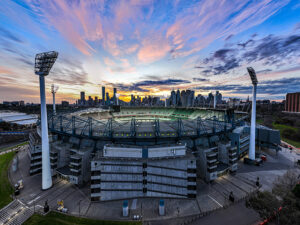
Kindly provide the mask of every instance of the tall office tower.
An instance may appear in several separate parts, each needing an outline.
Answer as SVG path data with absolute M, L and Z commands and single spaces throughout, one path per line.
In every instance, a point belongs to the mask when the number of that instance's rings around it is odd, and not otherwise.
M 186 90 L 186 106 L 188 107 L 192 107 L 194 102 L 194 91 L 188 90 Z
M 171 93 L 171 105 L 176 106 L 176 94 L 174 90 L 172 90 Z
M 177 90 L 176 95 L 176 105 L 179 106 L 181 105 L 180 96 L 180 90 Z
M 102 86 L 102 105 L 105 105 L 105 88 L 106 87 Z
M 84 105 L 85 103 L 85 92 L 80 92 L 80 97 L 81 95 L 80 100 L 81 105 Z
M 108 91 L 106 94 L 106 101 L 109 106 L 110 103 L 110 99 Z
M 209 94 L 207 99 L 208 105 L 209 107 L 213 107 L 214 96 L 212 92 L 210 93 Z
M 186 99 L 186 93 L 183 89 L 183 91 L 181 91 L 181 103 L 183 107 L 186 107 L 187 102 Z
M 222 94 L 218 91 L 216 91 L 216 104 L 222 104 Z

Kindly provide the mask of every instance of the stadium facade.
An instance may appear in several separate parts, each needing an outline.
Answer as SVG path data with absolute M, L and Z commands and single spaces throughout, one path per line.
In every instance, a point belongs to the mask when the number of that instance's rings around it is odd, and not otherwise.
M 211 182 L 226 173 L 238 171 L 237 161 L 249 151 L 249 137 L 250 129 L 244 121 L 248 116 L 248 114 L 235 112 L 231 109 L 227 110 L 200 109 L 194 108 L 149 108 L 135 107 L 117 108 L 109 110 L 95 108 L 74 113 L 49 115 L 48 123 L 50 134 L 50 158 L 52 175 L 66 179 L 70 182 L 80 186 L 85 184 L 90 185 L 91 201 L 101 201 L 142 197 L 177 198 L 195 198 L 197 193 L 197 179 L 202 179 L 207 182 Z M 256 142 L 258 146 L 272 148 L 277 150 L 280 143 L 279 132 L 260 126 L 256 126 Z M 29 153 L 31 160 L 30 174 L 35 174 L 41 171 L 39 139 L 39 134 L 31 135 Z

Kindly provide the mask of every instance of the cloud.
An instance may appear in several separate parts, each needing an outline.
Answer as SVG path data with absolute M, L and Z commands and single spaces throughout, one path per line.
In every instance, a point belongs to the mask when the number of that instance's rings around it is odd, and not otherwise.
M 219 38 L 226 38 L 248 29 L 261 23 L 267 19 L 275 13 L 281 8 L 288 4 L 288 0 L 279 1 L 277 2 L 268 0 L 260 1 L 243 1 L 235 0 L 218 2 L 220 1 L 203 0 L 184 8 L 181 12 L 177 14 L 176 20 L 168 29 L 166 35 L 176 50 L 172 53 L 175 57 L 188 55 L 198 51 L 207 46 L 215 40 Z
M 1 66 L 0 67 L 0 74 L 12 74 L 12 71 L 9 69 L 5 67 Z
M 289 78 L 285 78 L 267 81 L 263 81 L 258 83 L 257 90 L 257 94 L 270 95 L 284 95 L 292 90 L 299 90 L 300 88 L 300 79 L 297 77 L 293 77 Z M 206 86 L 194 88 L 196 89 L 206 91 L 214 91 L 212 90 L 224 91 L 236 94 L 251 94 L 252 92 L 252 86 L 247 86 L 237 84 L 233 85 L 222 85 Z
M 89 81 L 88 76 L 88 74 L 83 67 L 81 62 L 74 59 L 70 60 L 69 57 L 62 55 L 59 56 L 52 70 L 51 71 L 51 75 L 48 79 L 58 85 L 79 86 L 83 86 L 87 84 L 95 85 L 94 83 Z
M 137 56 L 140 62 L 141 61 L 143 63 L 149 63 L 160 60 L 161 59 L 167 55 L 167 53 L 171 51 L 171 47 L 166 40 L 162 37 L 158 35 L 155 37 L 153 37 L 143 40 L 142 45 L 138 52 Z
M 235 57 L 236 55 L 236 49 L 220 49 L 216 51 L 215 51 L 213 55 L 209 58 L 204 59 L 203 62 L 205 64 L 210 64 L 202 72 L 205 74 L 210 74 L 217 75 L 227 73 L 231 70 L 240 66 L 240 60 Z
M 22 39 L 16 36 L 16 35 L 5 29 L 0 27 L 0 33 L 1 37 L 3 37 L 16 42 L 18 43 L 22 43 L 24 41 L 20 40 Z
M 113 73 L 115 72 L 118 73 L 130 73 L 136 71 L 135 67 L 132 67 L 129 62 L 126 58 L 119 59 L 118 62 L 116 62 L 111 59 L 107 57 L 104 58 L 104 63 L 108 66 L 108 70 Z
M 211 57 L 204 59 L 200 64 L 196 66 L 202 70 L 201 72 L 207 75 L 217 75 L 226 74 L 230 72 L 244 64 L 248 64 L 256 62 L 260 62 L 264 65 L 280 67 L 291 64 L 291 62 L 295 62 L 300 56 L 300 34 L 294 33 L 289 35 L 283 36 L 279 36 L 269 35 L 261 39 L 256 40 L 250 39 L 243 43 L 239 43 L 234 45 L 230 48 L 222 48 L 214 52 Z M 265 73 L 270 72 L 270 69 L 258 71 L 258 73 Z
M 193 81 L 196 82 L 202 82 L 209 81 L 209 79 L 201 78 L 193 78 Z

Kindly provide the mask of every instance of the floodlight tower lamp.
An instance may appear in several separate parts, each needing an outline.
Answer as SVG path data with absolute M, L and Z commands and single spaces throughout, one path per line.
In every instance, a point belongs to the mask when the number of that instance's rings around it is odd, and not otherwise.
M 255 71 L 252 67 L 247 67 L 248 72 L 250 76 L 253 85 L 252 96 L 252 107 L 251 120 L 250 139 L 249 153 L 249 157 L 251 160 L 255 160 L 255 141 L 256 123 L 256 98 L 257 84 L 258 82 L 257 77 Z
M 48 136 L 48 132 L 47 111 L 46 107 L 45 86 L 45 78 L 49 73 L 58 56 L 58 52 L 52 51 L 50 52 L 46 52 L 37 54 L 35 58 L 35 75 L 39 75 L 40 89 L 41 112 L 41 122 L 42 144 L 42 190 L 46 190 L 52 187 L 52 180 L 50 162 L 49 141 Z

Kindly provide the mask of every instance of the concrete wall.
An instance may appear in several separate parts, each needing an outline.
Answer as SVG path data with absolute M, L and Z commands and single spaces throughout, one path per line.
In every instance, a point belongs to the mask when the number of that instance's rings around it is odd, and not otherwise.
M 167 159 L 161 159 L 133 160 L 135 159 L 120 160 L 109 158 L 103 158 L 93 159 L 91 163 L 92 177 L 91 189 L 93 189 L 91 194 L 92 200 L 100 200 L 104 201 L 109 200 L 134 198 L 139 197 L 161 197 L 186 198 L 196 194 L 196 190 L 188 190 L 188 186 L 196 188 L 196 181 L 188 182 L 188 176 L 196 177 L 196 159 L 192 156 Z M 101 185 L 93 184 L 93 180 L 101 180 Z M 93 176 L 93 172 L 97 171 L 97 176 Z M 98 196 L 102 197 L 100 199 L 94 198 Z

